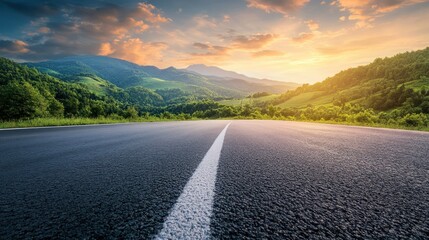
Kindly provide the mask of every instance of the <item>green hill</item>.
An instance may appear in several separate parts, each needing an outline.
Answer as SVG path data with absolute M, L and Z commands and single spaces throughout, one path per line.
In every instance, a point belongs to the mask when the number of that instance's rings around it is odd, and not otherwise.
M 188 94 L 200 98 L 214 98 L 237 97 L 243 97 L 253 92 L 274 90 L 279 86 L 266 86 L 262 84 L 253 83 L 241 80 L 224 80 L 220 81 L 216 78 L 212 78 L 188 71 L 176 69 L 172 67 L 164 69 L 160 69 L 153 66 L 141 66 L 133 63 L 118 59 L 100 56 L 74 56 L 50 61 L 35 63 L 26 63 L 27 66 L 34 67 L 40 71 L 62 79 L 71 79 L 74 77 L 84 75 L 92 75 L 108 81 L 118 87 L 125 89 L 130 87 L 141 86 L 152 90 L 165 89 L 179 89 Z
M 294 90 L 286 92 L 272 101 L 273 104 L 282 107 L 291 107 L 304 108 L 310 105 L 316 106 L 327 105 L 334 105 L 341 106 L 347 103 L 353 103 L 377 110 L 391 110 L 397 108 L 403 107 L 406 102 L 420 94 L 419 92 L 429 90 L 429 48 L 417 51 L 399 54 L 393 57 L 383 59 L 379 58 L 367 65 L 349 69 L 341 72 L 321 82 L 311 85 L 306 84 Z M 419 100 L 413 106 L 423 108 L 426 112 L 426 105 L 420 106 L 419 102 L 424 102 Z
M 0 120 L 25 119 L 29 119 L 39 117 L 71 117 L 75 116 L 94 117 L 102 115 L 119 114 L 123 112 L 123 105 L 112 97 L 101 94 L 93 93 L 98 91 L 99 85 L 94 84 L 94 91 L 89 90 L 87 87 L 77 83 L 73 83 L 62 81 L 54 77 L 41 73 L 35 69 L 28 68 L 4 58 L 0 58 Z M 91 80 L 82 79 L 76 81 L 96 81 L 91 78 Z

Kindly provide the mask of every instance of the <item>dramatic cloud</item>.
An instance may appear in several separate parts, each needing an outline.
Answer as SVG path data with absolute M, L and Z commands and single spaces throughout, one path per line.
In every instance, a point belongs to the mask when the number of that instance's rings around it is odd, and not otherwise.
M 28 8 L 34 8 L 43 12 L 43 16 L 50 15 L 50 18 L 45 17 L 37 18 L 32 21 L 26 33 L 25 42 L 20 41 L 16 41 L 9 45 L 7 49 L 14 49 L 14 53 L 29 53 L 22 57 L 27 60 L 40 60 L 77 54 L 99 54 L 116 56 L 128 60 L 140 63 L 144 62 L 149 58 L 144 56 L 145 54 L 152 57 L 160 55 L 160 51 L 166 48 L 165 45 L 146 43 L 138 40 L 140 34 L 153 27 L 156 28 L 160 24 L 172 21 L 168 18 L 163 16 L 161 13 L 154 5 L 146 3 L 138 3 L 136 7 L 130 9 L 111 4 L 97 7 L 92 7 L 69 5 L 60 7 L 47 4 L 39 6 L 33 6 L 9 3 L 5 2 L 6 5 L 19 12 L 30 16 L 34 16 Z M 11 53 L 11 50 L 6 51 L 2 48 L 1 52 L 6 52 Z M 143 51 L 140 53 L 135 53 L 135 51 Z M 119 46 L 123 44 L 124 47 Z
M 133 38 L 122 41 L 116 41 L 112 43 L 101 43 L 98 54 L 117 58 L 124 59 L 143 65 L 148 64 L 152 65 L 161 61 L 163 56 L 162 51 L 168 47 L 165 43 L 144 43 L 141 39 L 137 38 Z
M 339 0 L 334 4 L 338 4 L 341 9 L 344 9 L 351 12 L 347 19 L 357 21 L 356 26 L 359 27 L 365 27 L 367 26 L 378 17 L 384 14 L 406 6 L 424 2 L 428 0 Z
M 28 44 L 22 41 L 18 40 L 0 40 L 0 53 L 7 53 L 14 54 L 25 53 L 29 52 L 28 45 Z
M 198 43 L 198 42 L 193 44 L 194 47 L 200 50 L 202 50 L 203 51 L 198 53 L 194 53 L 190 54 L 193 56 L 206 57 L 214 57 L 227 56 L 230 50 L 230 48 L 222 46 L 210 45 L 212 44 Z
M 260 51 L 252 53 L 252 56 L 255 57 L 272 57 L 281 56 L 285 54 L 279 51 L 273 50 L 263 50 L 261 51 Z
M 310 1 L 308 0 L 247 0 L 247 6 L 249 7 L 261 9 L 269 13 L 271 12 L 275 12 L 287 15 L 292 11 L 294 11 L 302 7 Z
M 250 50 L 258 50 L 268 45 L 274 41 L 279 37 L 274 34 L 265 34 L 243 35 L 235 35 L 236 31 L 229 29 L 226 35 L 218 35 L 222 41 L 223 45 L 217 45 L 209 43 L 196 42 L 192 44 L 192 47 L 197 50 L 190 53 L 191 59 L 186 59 L 186 61 L 201 62 L 205 62 L 216 59 L 222 61 L 226 59 L 226 57 L 230 57 L 235 54 L 245 53 L 248 54 Z M 251 53 L 251 57 L 258 57 L 279 56 L 283 54 L 279 51 L 269 50 L 264 50 Z
M 137 17 L 143 18 L 152 23 L 164 23 L 170 21 L 170 19 L 165 17 L 160 14 L 154 5 L 146 3 L 139 3 L 138 6 L 138 10 L 133 12 L 134 16 Z
M 246 36 L 244 35 L 240 35 L 233 37 L 232 46 L 239 49 L 258 49 L 263 47 L 274 41 L 277 37 L 276 35 L 272 34 L 257 34 L 255 35 Z

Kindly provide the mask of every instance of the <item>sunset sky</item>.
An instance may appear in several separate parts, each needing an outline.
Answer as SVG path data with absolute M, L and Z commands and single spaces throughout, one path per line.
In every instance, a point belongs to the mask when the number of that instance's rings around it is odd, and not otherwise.
M 429 1 L 419 0 L 327 0 L 323 1 L 303 0 L 182 0 L 134 1 L 130 0 L 114 1 L 105 0 L 91 1 L 68 0 L 62 1 L 31 0 L 26 1 L 0 0 L 0 56 L 8 57 L 19 61 L 40 61 L 72 55 L 93 54 L 109 56 L 124 59 L 143 65 L 153 65 L 163 68 L 171 66 L 183 68 L 191 64 L 200 63 L 216 66 L 246 74 L 250 76 L 303 83 L 319 81 L 343 69 L 371 62 L 374 58 L 389 56 L 406 51 L 421 49 L 429 46 Z

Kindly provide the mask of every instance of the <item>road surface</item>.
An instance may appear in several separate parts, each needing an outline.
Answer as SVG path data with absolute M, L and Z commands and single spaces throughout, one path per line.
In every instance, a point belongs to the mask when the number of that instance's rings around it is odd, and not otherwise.
M 277 121 L 250 121 L 199 121 L 132 124 L 13 130 L 0 130 L 0 239 L 47 238 L 70 238 L 87 239 L 106 238 L 145 239 L 191 238 L 238 239 L 429 239 L 429 134 L 421 132 Z

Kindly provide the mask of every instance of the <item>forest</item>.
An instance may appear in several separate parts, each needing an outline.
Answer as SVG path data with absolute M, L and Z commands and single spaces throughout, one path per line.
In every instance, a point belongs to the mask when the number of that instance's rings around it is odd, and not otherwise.
M 329 122 L 362 125 L 405 127 L 420 129 L 427 129 L 429 124 L 429 48 L 419 51 L 403 53 L 390 58 L 378 58 L 370 64 L 346 70 L 313 85 L 305 84 L 294 90 L 290 90 L 269 100 L 252 104 L 225 105 L 218 102 L 220 96 L 200 95 L 194 95 L 177 88 L 149 89 L 142 86 L 133 86 L 126 88 L 121 88 L 107 81 L 102 83 L 107 86 L 102 94 L 93 91 L 86 85 L 76 82 L 60 79 L 39 71 L 35 68 L 13 62 L 5 58 L 0 58 L 0 120 L 4 122 L 24 121 L 34 119 L 53 118 L 74 119 L 72 118 L 112 119 L 123 121 L 136 121 L 148 119 L 157 120 L 217 119 L 222 118 L 245 119 L 267 119 Z M 308 93 L 314 93 L 312 99 L 323 98 L 329 100 L 322 104 L 313 104 L 312 100 L 302 107 L 292 107 L 282 106 L 289 100 Z M 267 92 L 256 92 L 248 96 L 255 99 L 271 95 Z

